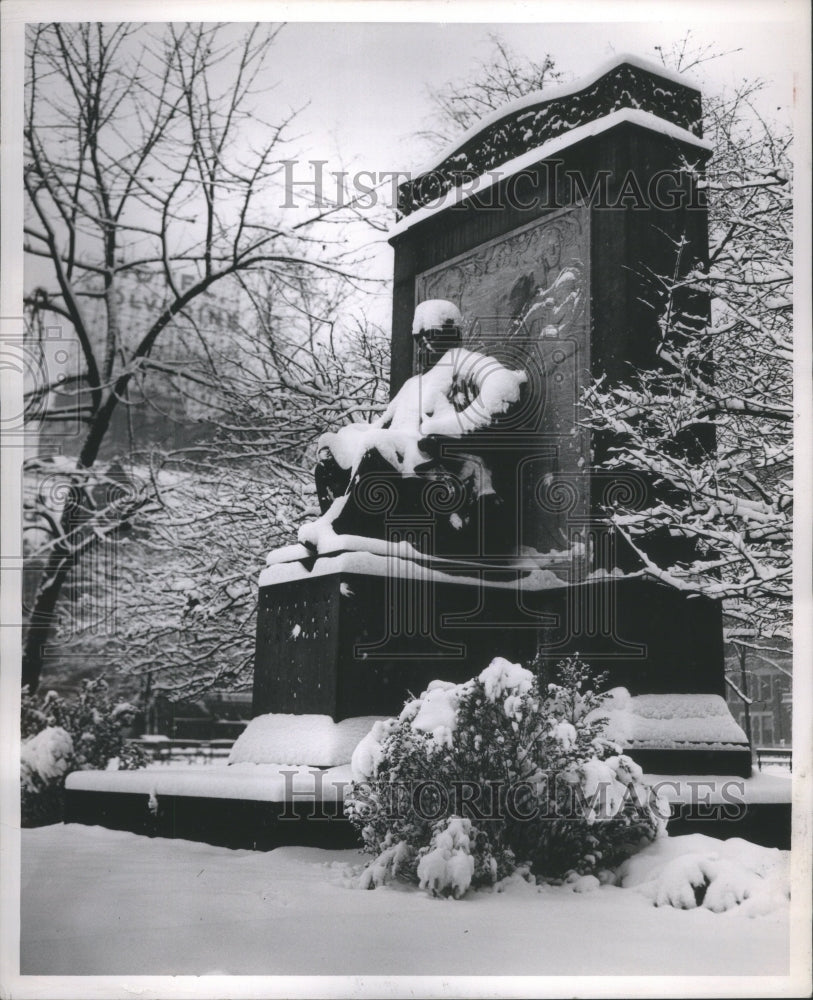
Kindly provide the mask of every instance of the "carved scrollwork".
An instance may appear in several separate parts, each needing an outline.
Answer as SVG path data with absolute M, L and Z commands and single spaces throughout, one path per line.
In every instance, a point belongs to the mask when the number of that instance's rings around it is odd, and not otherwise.
M 367 514 L 385 514 L 395 509 L 399 498 L 398 483 L 401 477 L 394 469 L 392 474 L 381 472 L 363 475 L 352 485 L 353 498 L 360 510 Z
M 544 476 L 537 483 L 535 489 L 535 499 L 540 508 L 547 512 L 559 514 L 573 512 L 579 504 L 580 494 L 577 484 L 573 479 L 556 476 Z

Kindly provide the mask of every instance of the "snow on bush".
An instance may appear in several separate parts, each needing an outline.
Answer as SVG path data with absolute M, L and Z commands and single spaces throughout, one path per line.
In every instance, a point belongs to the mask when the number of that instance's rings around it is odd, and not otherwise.
M 750 916 L 763 915 L 785 907 L 790 894 L 789 869 L 789 852 L 759 846 L 739 838 L 720 840 L 700 834 L 661 839 L 625 861 L 617 871 L 617 883 L 623 887 L 636 889 L 652 901 L 655 906 L 670 906 L 682 909 L 704 908 L 716 912 L 724 912 L 739 907 L 741 912 Z
M 377 723 L 352 756 L 353 783 L 347 805 L 348 815 L 361 834 L 365 850 L 375 857 L 361 879 L 370 889 L 395 876 L 406 878 L 437 895 L 461 896 L 471 886 L 490 885 L 522 868 L 545 880 L 593 876 L 612 867 L 660 834 L 669 811 L 644 782 L 640 768 L 602 735 L 604 720 L 596 714 L 603 698 L 590 687 L 589 670 L 575 658 L 558 663 L 556 681 L 546 684 L 526 668 L 498 657 L 479 676 L 459 685 L 434 680 L 420 697 L 407 702 L 399 718 Z M 594 887 L 599 881 L 587 880 L 579 891 Z
M 455 898 L 459 898 L 470 888 L 475 867 L 475 861 L 471 853 L 471 825 L 470 820 L 452 817 L 437 825 L 428 848 L 425 852 L 421 852 L 417 867 L 417 874 L 421 888 L 429 889 L 433 894 L 440 895 L 452 894 Z
M 127 742 L 122 734 L 122 726 L 133 707 L 127 703 L 111 703 L 107 682 L 102 678 L 84 681 L 77 697 L 67 700 L 51 690 L 43 696 L 32 696 L 24 688 L 21 709 L 21 814 L 23 826 L 37 826 L 61 821 L 64 801 L 64 777 L 72 770 L 106 769 L 113 760 L 121 770 L 145 766 L 146 758 L 141 749 Z
M 63 777 L 72 766 L 74 751 L 72 738 L 64 729 L 58 726 L 48 726 L 36 735 L 25 741 L 21 747 L 21 785 L 26 791 L 35 792 L 50 783 Z

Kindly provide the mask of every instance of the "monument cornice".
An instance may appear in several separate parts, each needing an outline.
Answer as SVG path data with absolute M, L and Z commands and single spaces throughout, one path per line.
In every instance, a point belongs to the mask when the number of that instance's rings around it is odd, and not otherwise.
M 535 153 L 537 161 L 559 150 L 550 147 L 559 140 L 570 146 L 604 121 L 604 127 L 643 115 L 638 124 L 669 132 L 677 140 L 709 149 L 702 137 L 702 104 L 699 90 L 674 73 L 626 55 L 587 78 L 568 86 L 534 93 L 502 107 L 481 120 L 414 177 L 399 186 L 396 218 L 403 220 L 457 188 L 492 171 L 518 169 L 515 162 Z
M 687 130 L 658 118 L 651 113 L 635 109 L 621 109 L 554 138 L 505 162 L 485 175 L 461 175 L 455 183 L 439 184 L 440 176 L 436 174 L 424 174 L 412 184 L 421 182 L 427 185 L 426 203 L 415 207 L 410 214 L 398 217 L 388 233 L 388 240 L 393 240 L 414 226 L 451 208 L 460 206 L 468 200 L 481 197 L 493 187 L 540 163 L 553 158 L 578 144 L 625 125 L 636 126 L 697 150 L 704 162 L 711 155 L 712 147 L 708 141 L 697 137 Z

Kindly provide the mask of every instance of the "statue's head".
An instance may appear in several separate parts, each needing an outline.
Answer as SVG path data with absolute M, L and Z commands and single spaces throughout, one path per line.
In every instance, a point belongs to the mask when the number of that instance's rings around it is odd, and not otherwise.
M 452 303 L 446 300 L 427 300 L 417 306 L 414 316 L 412 334 L 421 353 L 432 364 L 448 350 L 460 345 L 462 337 L 463 318 L 458 308 Z

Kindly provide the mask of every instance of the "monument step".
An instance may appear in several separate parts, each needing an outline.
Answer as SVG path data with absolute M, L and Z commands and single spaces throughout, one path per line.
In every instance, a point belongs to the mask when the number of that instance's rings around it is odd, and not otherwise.
M 350 778 L 349 767 L 325 769 L 253 765 L 254 773 L 238 766 L 208 765 L 197 770 L 190 766 L 129 771 L 87 771 L 71 773 L 66 783 L 65 822 L 95 825 L 157 837 L 187 839 L 235 849 L 271 850 L 279 846 L 294 845 L 328 848 L 359 847 L 358 834 L 345 817 L 341 800 Z M 759 772 L 749 779 L 733 773 L 713 775 L 661 773 L 645 775 L 671 804 L 670 834 L 701 833 L 723 839 L 739 837 L 767 847 L 791 848 L 791 779 Z

